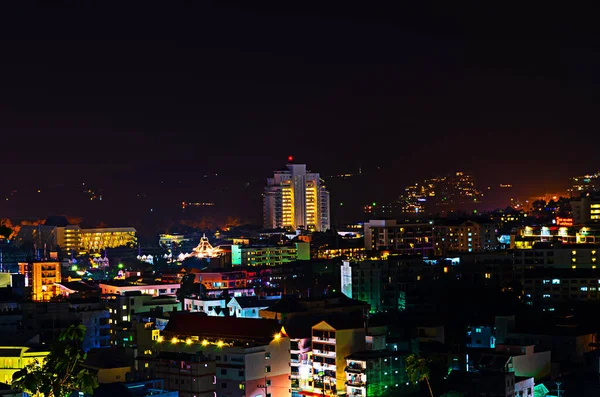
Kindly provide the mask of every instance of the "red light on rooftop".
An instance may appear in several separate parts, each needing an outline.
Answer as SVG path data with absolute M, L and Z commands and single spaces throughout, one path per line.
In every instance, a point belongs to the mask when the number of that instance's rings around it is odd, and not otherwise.
M 292 162 L 293 160 L 293 156 L 288 156 L 288 162 Z

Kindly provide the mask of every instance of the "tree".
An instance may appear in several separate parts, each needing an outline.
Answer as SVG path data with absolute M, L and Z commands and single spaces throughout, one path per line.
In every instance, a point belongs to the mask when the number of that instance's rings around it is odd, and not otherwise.
M 72 325 L 61 333 L 52 346 L 46 359 L 42 364 L 36 361 L 16 372 L 13 376 L 12 387 L 26 392 L 32 395 L 42 395 L 48 397 L 66 397 L 75 392 L 80 392 L 91 394 L 98 385 L 97 376 L 81 366 L 86 358 L 86 354 L 81 347 L 86 333 L 86 327 L 79 325 Z
M 3 237 L 8 240 L 12 234 L 13 232 L 13 230 L 9 227 L 5 225 L 0 225 L 0 237 Z
M 195 279 L 195 275 L 188 273 L 182 277 L 181 281 L 180 286 L 176 294 L 178 300 L 183 303 L 184 298 L 190 298 L 193 294 L 197 292 L 197 285 L 194 283 Z
M 417 383 L 425 381 L 428 387 L 429 391 L 431 397 L 433 397 L 433 392 L 429 380 L 430 370 L 429 365 L 430 361 L 424 358 L 417 354 L 412 354 L 407 357 L 405 361 L 406 365 L 406 371 L 410 381 L 413 383 Z

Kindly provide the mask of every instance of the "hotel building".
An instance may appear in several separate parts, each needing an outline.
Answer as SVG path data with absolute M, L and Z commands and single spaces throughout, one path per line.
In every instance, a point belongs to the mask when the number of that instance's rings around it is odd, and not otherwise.
M 60 294 L 60 289 L 56 284 L 61 282 L 61 266 L 59 262 L 35 262 L 31 263 L 19 263 L 19 273 L 25 276 L 25 286 L 32 286 L 32 299 L 35 301 L 48 301 L 53 297 Z
M 286 171 L 276 171 L 273 178 L 268 178 L 264 194 L 264 227 L 269 229 L 282 228 L 290 230 L 305 229 L 311 231 L 327 231 L 330 227 L 330 210 L 329 193 L 326 189 L 323 181 L 318 173 L 307 172 L 306 164 L 293 164 L 289 163 Z

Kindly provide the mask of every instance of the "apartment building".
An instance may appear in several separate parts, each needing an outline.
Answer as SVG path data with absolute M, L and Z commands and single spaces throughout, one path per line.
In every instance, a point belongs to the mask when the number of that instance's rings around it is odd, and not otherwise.
M 179 352 L 203 355 L 216 362 L 216 388 L 218 396 L 237 397 L 257 397 L 261 396 L 288 397 L 291 392 L 289 352 L 290 348 L 290 339 L 281 332 L 281 326 L 276 320 L 208 316 L 198 313 L 183 313 L 172 313 L 169 321 L 157 342 L 156 348 L 158 352 Z

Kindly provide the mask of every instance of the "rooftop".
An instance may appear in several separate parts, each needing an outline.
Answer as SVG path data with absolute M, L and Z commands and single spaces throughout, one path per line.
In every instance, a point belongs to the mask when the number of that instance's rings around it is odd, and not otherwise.
M 231 339 L 261 341 L 270 341 L 274 335 L 281 331 L 281 326 L 278 321 L 267 319 L 259 319 L 228 317 L 223 317 L 207 316 L 202 313 L 193 313 L 179 312 L 171 314 L 170 320 L 164 330 L 165 332 L 180 335 L 185 335 L 212 338 Z

